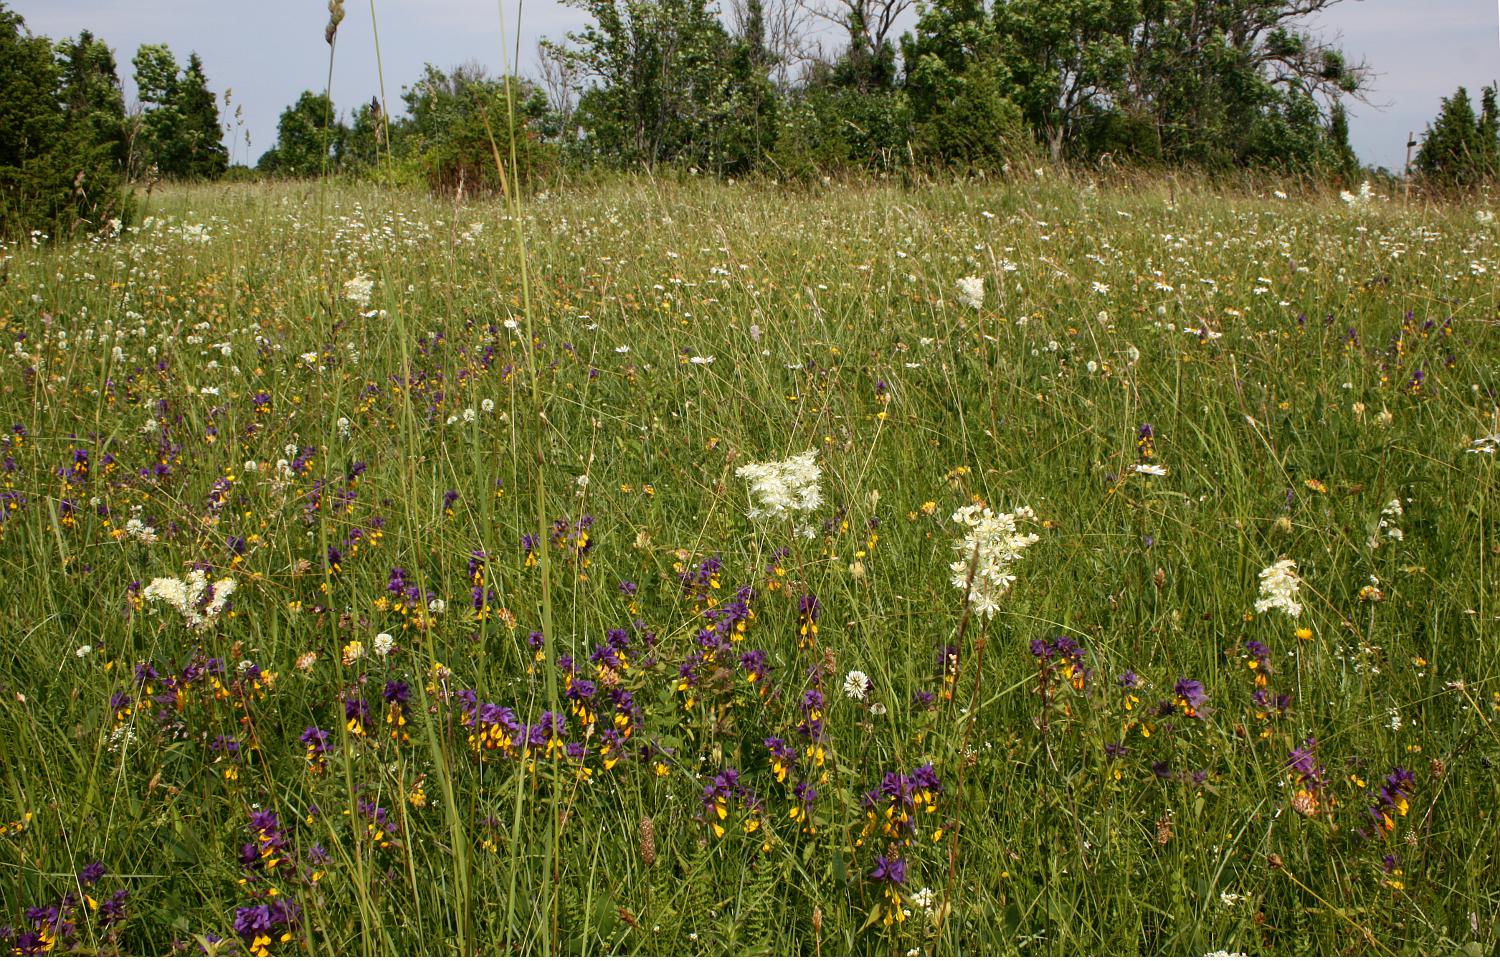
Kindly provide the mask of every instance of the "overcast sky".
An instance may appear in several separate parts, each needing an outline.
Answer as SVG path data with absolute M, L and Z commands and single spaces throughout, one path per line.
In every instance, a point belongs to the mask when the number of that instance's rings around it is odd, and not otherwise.
M 303 89 L 323 90 L 327 79 L 328 49 L 323 40 L 326 0 L 252 0 L 238 4 L 219 0 L 7 0 L 34 32 L 57 39 L 89 28 L 115 48 L 128 98 L 133 96 L 129 62 L 140 43 L 166 42 L 183 62 L 192 50 L 202 55 L 212 89 L 221 96 L 228 87 L 243 110 L 243 127 L 234 133 L 233 160 L 251 163 L 274 142 L 277 116 Z M 1350 104 L 1352 141 L 1362 161 L 1401 169 L 1408 131 L 1420 134 L 1444 97 L 1462 83 L 1476 97 L 1480 87 L 1500 77 L 1500 0 L 1342 0 L 1315 26 L 1329 38 L 1338 37 L 1351 60 L 1365 60 L 1376 72 L 1369 104 Z M 374 0 L 388 100 L 398 110 L 400 87 L 416 78 L 425 61 L 445 68 L 475 59 L 499 71 L 503 61 L 500 13 L 503 4 L 513 55 L 518 0 Z M 368 100 L 379 91 L 370 0 L 348 0 L 334 64 L 333 97 L 341 112 Z M 523 72 L 531 67 L 538 37 L 558 38 L 586 23 L 586 16 L 554 0 L 529 0 L 520 11 L 519 39 Z

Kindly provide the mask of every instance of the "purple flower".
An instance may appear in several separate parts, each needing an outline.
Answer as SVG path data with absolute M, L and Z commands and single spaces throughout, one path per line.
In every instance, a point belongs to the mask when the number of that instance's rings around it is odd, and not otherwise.
M 1174 688 L 1178 706 L 1183 708 L 1185 714 L 1196 717 L 1196 712 L 1207 702 L 1208 697 L 1201 682 L 1196 680 L 1183 678 L 1178 680 Z
M 907 865 L 901 857 L 889 858 L 882 856 L 877 856 L 875 869 L 869 874 L 870 879 L 895 885 L 901 885 L 905 883 L 907 878 Z

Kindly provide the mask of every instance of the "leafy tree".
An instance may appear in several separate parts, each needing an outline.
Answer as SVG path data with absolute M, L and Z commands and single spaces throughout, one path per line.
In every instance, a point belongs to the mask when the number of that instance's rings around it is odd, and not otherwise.
M 181 123 L 176 107 L 179 67 L 169 47 L 164 44 L 142 44 L 132 60 L 135 81 L 142 109 L 133 160 L 132 178 L 153 170 L 160 175 L 171 176 Z
M 173 104 L 178 115 L 177 150 L 174 154 L 173 172 L 180 176 L 197 179 L 213 179 L 222 175 L 228 167 L 228 150 L 223 144 L 217 100 L 209 90 L 201 58 L 193 52 L 177 86 Z
M 183 179 L 213 179 L 223 174 L 228 165 L 228 152 L 223 143 L 217 101 L 209 90 L 201 58 L 195 53 L 191 54 L 186 69 L 181 68 L 166 44 L 142 44 L 133 59 L 136 83 L 143 108 L 138 136 L 139 148 L 133 151 L 134 176 L 150 170 L 163 177 Z
M 942 0 L 925 9 L 914 31 L 902 39 L 907 68 L 906 89 L 912 106 L 916 143 L 926 159 L 968 170 L 1001 169 L 1014 153 L 1025 150 L 1030 135 L 1019 108 L 1011 97 L 1016 91 L 1008 69 L 1000 57 L 1001 43 L 995 23 L 978 0 Z
M 0 2 L 0 236 L 13 237 L 33 228 L 58 236 L 81 230 L 103 228 L 110 219 L 127 215 L 117 165 L 118 129 L 110 122 L 114 114 L 109 88 L 108 49 L 85 35 L 55 51 L 50 41 L 27 32 L 23 19 Z
M 1130 60 L 1130 40 L 1141 19 L 1139 0 L 1011 0 L 995 5 L 993 27 L 1000 40 L 1001 57 L 1014 86 L 1015 96 L 1032 127 L 1043 135 L 1054 162 L 1062 159 L 1064 146 L 1078 137 L 1083 119 L 1092 108 L 1118 94 L 1124 86 Z
M 621 164 L 653 166 L 676 160 L 730 173 L 750 167 L 772 140 L 774 95 L 752 42 L 731 38 L 705 0 L 568 0 L 591 16 L 593 22 L 581 32 L 568 35 L 572 46 L 554 48 L 572 63 L 580 84 L 585 84 L 575 116 L 585 132 L 585 147 L 592 155 Z
M 326 94 L 304 91 L 295 103 L 284 110 L 278 121 L 278 138 L 276 144 L 262 155 L 256 166 L 262 171 L 288 177 L 315 177 L 334 167 L 343 149 L 345 129 L 336 119 L 331 100 Z
M 372 97 L 371 101 L 357 108 L 343 136 L 340 166 L 345 171 L 359 173 L 372 170 L 389 149 L 387 142 L 387 124 L 378 99 Z
M 1460 86 L 1451 97 L 1444 98 L 1437 118 L 1427 127 L 1414 165 L 1425 180 L 1441 186 L 1462 187 L 1472 185 L 1495 175 L 1496 156 L 1500 149 L 1496 142 L 1495 90 L 1488 86 L 1482 93 L 1480 115 L 1476 117 L 1467 89 Z
M 519 177 L 524 181 L 543 175 L 555 166 L 558 148 L 542 141 L 538 125 L 548 109 L 545 93 L 536 85 L 518 77 L 494 78 L 479 64 L 469 63 L 445 72 L 427 63 L 420 81 L 402 91 L 409 119 L 398 127 L 402 151 L 417 167 L 430 189 L 442 193 L 482 193 L 501 189 L 501 180 L 494 161 L 497 149 L 508 172 L 513 138 Z
M 1130 35 L 1131 50 L 1124 88 L 1116 95 L 1121 107 L 1152 123 L 1163 161 L 1215 167 L 1264 161 L 1268 137 L 1264 125 L 1281 126 L 1289 109 L 1301 112 L 1300 95 L 1331 102 L 1362 90 L 1366 69 L 1349 63 L 1342 53 L 1308 32 L 1310 20 L 1341 0 L 1139 0 L 1140 18 Z M 1277 161 L 1285 166 L 1297 158 L 1282 156 Z

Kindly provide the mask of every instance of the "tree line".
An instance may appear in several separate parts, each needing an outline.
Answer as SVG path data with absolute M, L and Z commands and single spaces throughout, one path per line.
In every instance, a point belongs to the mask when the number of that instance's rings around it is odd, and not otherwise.
M 430 65 L 400 93 L 405 110 L 393 117 L 377 97 L 341 115 L 326 93 L 306 91 L 279 116 L 276 143 L 256 163 L 262 173 L 292 177 L 340 175 L 388 178 L 460 196 L 498 188 L 497 153 L 523 177 L 545 177 L 564 167 L 687 168 L 722 176 L 762 175 L 791 180 L 833 173 L 911 170 L 1003 174 L 1012 163 L 1087 163 L 1217 170 L 1250 168 L 1350 184 L 1363 175 L 1349 142 L 1344 100 L 1365 94 L 1370 72 L 1316 35 L 1310 24 L 1337 0 L 935 0 L 917 7 L 914 26 L 897 34 L 915 0 L 733 0 L 725 12 L 708 0 L 565 0 L 589 15 L 588 27 L 539 46 L 537 76 L 494 77 L 475 64 L 444 70 Z M 214 179 L 229 173 L 230 95 L 216 97 L 196 52 L 182 65 L 166 45 L 142 45 L 131 61 L 140 102 L 127 109 L 113 51 L 90 32 L 57 43 L 28 33 L 21 17 L 0 2 L 0 236 L 35 229 L 56 234 L 103 229 L 130 216 L 128 185 L 167 179 Z M 1484 88 L 1477 113 L 1463 88 L 1447 99 L 1422 139 L 1414 170 L 1434 186 L 1463 187 L 1494 178 L 1500 166 L 1495 87 Z

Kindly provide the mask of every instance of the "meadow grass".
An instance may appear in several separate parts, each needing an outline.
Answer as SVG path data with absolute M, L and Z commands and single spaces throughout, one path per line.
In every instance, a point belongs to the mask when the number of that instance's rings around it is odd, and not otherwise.
M 146 953 L 1438 953 L 1496 949 L 1500 690 L 1495 633 L 1497 368 L 1496 229 L 1471 207 L 1232 195 L 1151 182 L 1119 188 L 1046 177 L 999 184 L 797 190 L 692 179 L 614 179 L 505 207 L 333 184 L 173 188 L 155 193 L 147 222 L 116 239 L 9 250 L 0 302 L 7 352 L 0 384 L 0 607 L 7 632 L 0 658 L 0 932 L 7 948 Z M 1034 534 L 992 619 L 965 610 L 974 579 L 958 509 L 1034 510 Z M 816 450 L 822 505 L 757 520 L 740 468 Z M 1301 590 L 1257 612 L 1262 570 L 1292 559 Z M 958 279 L 984 280 L 982 305 L 965 304 Z

